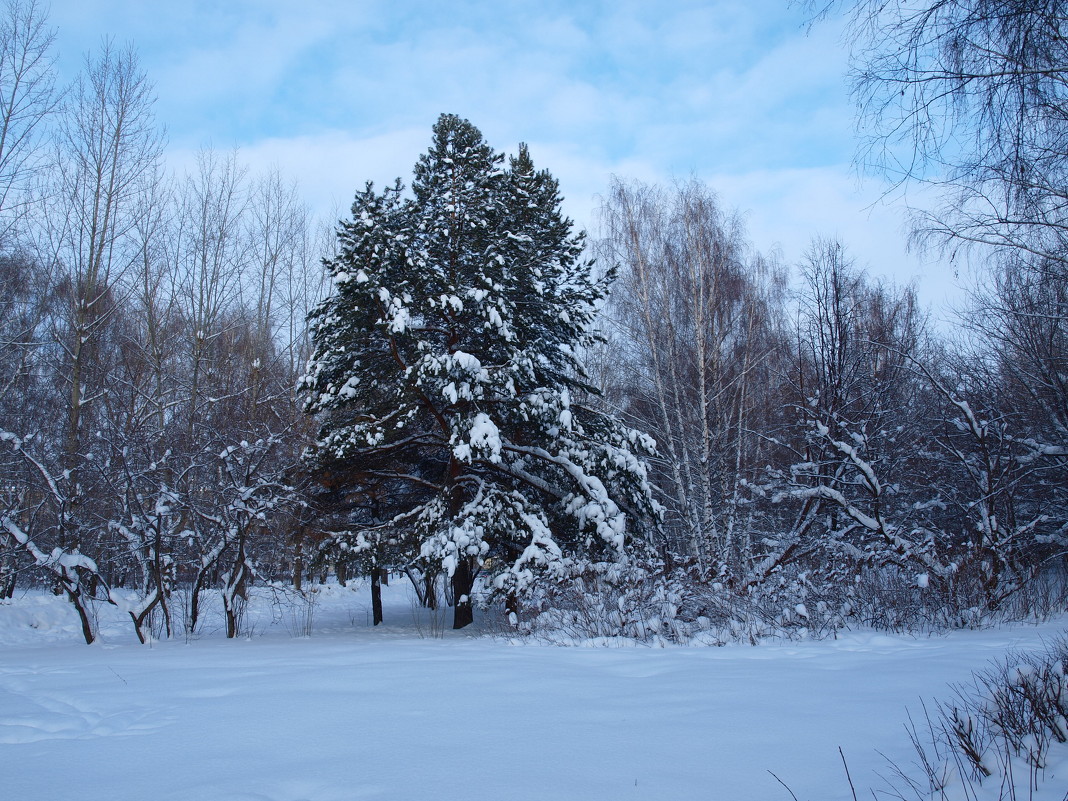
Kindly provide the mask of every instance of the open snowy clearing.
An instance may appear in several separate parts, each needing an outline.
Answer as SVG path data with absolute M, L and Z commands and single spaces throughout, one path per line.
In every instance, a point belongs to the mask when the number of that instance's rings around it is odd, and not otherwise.
M 387 626 L 367 628 L 366 594 L 329 586 L 321 595 L 312 638 L 293 638 L 298 622 L 266 604 L 250 611 L 253 636 L 229 642 L 212 632 L 193 642 L 135 643 L 131 627 L 111 612 L 101 621 L 105 642 L 90 647 L 80 643 L 74 613 L 53 597 L 34 593 L 0 605 L 0 768 L 4 799 L 287 801 L 347 801 L 351 799 L 606 799 L 706 799 L 732 801 L 790 799 L 772 771 L 803 801 L 851 800 L 837 748 L 842 746 L 861 798 L 889 772 L 887 758 L 908 766 L 915 759 L 903 727 L 909 709 L 920 715 L 920 699 L 949 699 L 948 683 L 961 682 L 1009 649 L 1035 649 L 1064 631 L 1066 621 L 922 638 L 853 632 L 835 641 L 721 647 L 561 647 L 530 645 L 448 631 L 434 638 L 425 619 L 417 624 L 404 586 L 387 592 Z M 1063 750 L 1046 770 L 1046 790 L 1038 798 L 1061 799 L 1068 784 L 1068 763 Z

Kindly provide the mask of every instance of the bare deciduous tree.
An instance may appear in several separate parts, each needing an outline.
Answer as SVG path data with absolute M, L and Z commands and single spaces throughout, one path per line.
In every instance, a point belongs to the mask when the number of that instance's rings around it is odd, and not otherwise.
M 55 88 L 51 49 L 56 34 L 48 27 L 45 13 L 35 0 L 8 0 L 0 14 L 0 246 L 9 246 L 11 228 L 26 209 L 26 191 L 34 175 L 41 167 L 39 160 L 41 136 L 44 121 L 54 111 L 58 98 Z
M 154 189 L 153 183 L 162 149 L 162 137 L 154 119 L 152 88 L 132 49 L 116 50 L 107 42 L 96 57 L 87 58 L 84 71 L 69 94 L 57 134 L 55 189 L 49 204 L 50 255 L 56 267 L 66 307 L 57 338 L 62 345 L 64 365 L 60 371 L 67 385 L 66 469 L 77 471 L 89 411 L 104 384 L 100 339 L 121 306 L 122 279 L 138 256 L 131 237 Z
M 1065 235 L 1066 166 L 1068 162 L 1068 45 L 1063 34 L 1068 5 L 1062 0 L 1041 3 L 965 0 L 923 3 L 860 1 L 853 4 L 855 93 L 861 113 L 862 159 L 894 180 L 930 184 L 937 190 L 938 206 L 918 213 L 918 230 L 953 248 L 974 243 L 1000 250 L 1024 250 L 1063 263 L 1068 242 Z
M 668 525 L 704 570 L 719 574 L 738 555 L 742 486 L 764 447 L 762 440 L 752 434 L 768 394 L 774 361 L 779 351 L 774 318 L 783 288 L 776 266 L 751 251 L 739 218 L 724 211 L 712 191 L 695 181 L 668 189 L 616 181 L 602 211 L 602 238 L 597 248 L 601 260 L 619 269 L 620 276 L 612 300 L 612 323 L 620 355 L 631 373 L 623 378 L 622 403 L 645 427 L 658 433 L 660 484 L 672 514 Z

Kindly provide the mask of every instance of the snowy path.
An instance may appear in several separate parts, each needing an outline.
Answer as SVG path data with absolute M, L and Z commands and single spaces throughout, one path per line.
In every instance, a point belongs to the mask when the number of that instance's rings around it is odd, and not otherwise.
M 505 801 L 661 799 L 731 801 L 790 799 L 768 770 L 780 776 L 803 801 L 850 799 L 836 747 L 842 745 L 858 786 L 879 783 L 872 771 L 886 768 L 876 749 L 904 763 L 912 759 L 902 723 L 919 698 L 948 697 L 947 687 L 1012 647 L 1033 648 L 1065 629 L 1061 624 L 964 633 L 931 640 L 856 634 L 834 642 L 712 648 L 576 648 L 521 646 L 459 636 L 424 640 L 406 631 L 334 631 L 308 639 L 268 636 L 243 641 L 86 646 L 71 642 L 0 645 L 0 796 L 21 801 L 141 801 L 347 801 L 351 799 L 498 799 Z

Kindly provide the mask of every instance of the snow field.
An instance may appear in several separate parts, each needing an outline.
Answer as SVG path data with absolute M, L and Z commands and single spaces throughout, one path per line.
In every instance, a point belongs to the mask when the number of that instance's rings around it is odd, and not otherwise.
M 415 620 L 407 588 L 399 581 L 387 589 L 386 626 L 366 626 L 366 591 L 323 588 L 311 638 L 291 637 L 292 625 L 262 598 L 249 609 L 253 636 L 228 642 L 210 631 L 198 639 L 137 645 L 130 624 L 102 612 L 103 643 L 80 645 L 76 621 L 61 600 L 34 593 L 0 605 L 0 796 L 20 801 L 79 800 L 346 801 L 350 799 L 499 799 L 505 801 L 654 799 L 728 801 L 777 801 L 790 795 L 767 771 L 777 774 L 802 801 L 851 800 L 837 748 L 842 746 L 861 798 L 890 770 L 879 752 L 907 767 L 914 759 L 903 725 L 922 699 L 949 699 L 948 683 L 961 682 L 1009 649 L 1037 649 L 1064 630 L 1065 621 L 920 639 L 856 632 L 832 641 L 722 647 L 553 647 L 445 631 L 443 638 L 428 637 L 431 620 Z M 1068 766 L 1051 760 L 1048 787 Z

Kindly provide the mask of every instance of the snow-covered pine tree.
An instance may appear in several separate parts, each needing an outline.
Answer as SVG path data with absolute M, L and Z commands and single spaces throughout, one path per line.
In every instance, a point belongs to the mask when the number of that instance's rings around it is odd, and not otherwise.
M 629 528 L 656 518 L 643 458 L 653 447 L 652 440 L 575 400 L 588 390 L 576 352 L 596 340 L 593 322 L 610 278 L 596 280 L 582 252 L 583 237 L 562 214 L 557 183 L 546 171 L 536 171 L 524 146 L 506 168 L 473 125 L 455 115 L 443 115 L 434 126 L 432 148 L 417 161 L 411 198 L 404 198 L 400 182 L 378 195 L 370 184 L 355 197 L 352 219 L 340 224 L 338 256 L 326 262 L 336 289 L 310 316 L 316 349 L 303 384 L 307 411 L 320 416 L 321 429 L 311 464 L 325 482 L 352 500 L 340 547 L 360 550 L 388 545 L 400 558 L 447 571 L 455 594 L 455 629 L 472 622 L 471 594 L 478 571 L 488 571 L 487 587 L 514 602 L 541 575 L 564 577 L 583 566 L 623 560 Z

